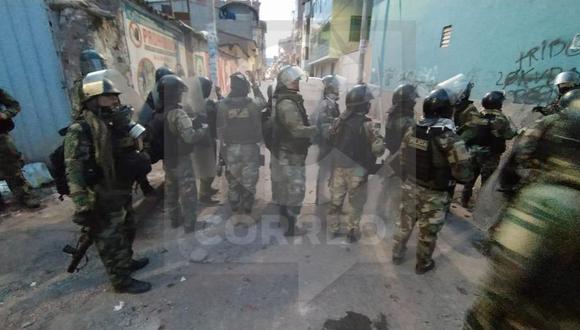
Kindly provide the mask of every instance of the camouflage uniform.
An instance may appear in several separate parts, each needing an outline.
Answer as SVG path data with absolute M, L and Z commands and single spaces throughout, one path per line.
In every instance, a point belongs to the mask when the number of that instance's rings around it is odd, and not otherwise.
M 448 119 L 437 118 L 424 119 L 406 133 L 401 146 L 403 176 L 401 212 L 401 216 L 397 225 L 398 229 L 394 238 L 393 257 L 398 260 L 403 258 L 407 242 L 416 223 L 419 227 L 417 254 L 417 263 L 418 267 L 431 264 L 438 233 L 442 229 L 450 201 L 449 186 L 453 184 L 453 180 L 466 181 L 472 179 L 472 172 L 470 164 L 470 156 L 463 142 L 455 132 L 453 122 Z M 421 136 L 417 132 L 427 132 Z
M 216 143 L 217 137 L 217 106 L 216 102 L 210 99 L 206 99 L 203 115 L 203 121 L 208 124 L 210 132 L 211 139 L 209 147 L 201 148 L 197 148 L 194 155 L 194 159 L 200 153 L 207 158 L 207 162 L 201 160 L 197 163 L 202 163 L 203 171 L 205 175 L 198 174 L 200 178 L 200 200 L 210 200 L 216 191 L 212 187 L 215 177 L 215 167 L 217 163 L 217 147 Z M 208 161 L 212 163 L 208 165 Z M 207 174 L 211 172 L 211 176 Z
M 580 290 L 580 265 L 580 227 L 577 222 L 580 217 L 580 171 L 577 165 L 580 161 L 578 150 L 580 138 L 580 109 L 569 108 L 540 120 L 523 135 L 513 150 L 514 154 L 500 175 L 510 175 L 516 172 L 519 182 L 520 192 L 510 203 L 495 231 L 491 254 L 491 268 L 484 282 L 481 294 L 467 314 L 464 329 L 580 329 L 580 300 L 577 295 Z
M 333 122 L 340 114 L 338 104 L 334 99 L 326 95 L 320 102 L 316 110 L 315 122 L 319 132 L 315 137 L 315 141 L 314 142 L 318 144 L 319 153 L 318 154 L 318 167 L 319 165 L 316 188 L 316 198 L 318 203 L 321 185 L 325 185 L 328 184 L 328 179 L 331 169 L 330 159 L 327 158 L 332 149 L 329 139 L 329 132 Z
M 21 170 L 23 163 L 21 154 L 17 149 L 9 133 L 13 118 L 20 112 L 20 104 L 6 92 L 0 88 L 0 126 L 0 158 L 0 178 L 6 181 L 10 189 L 18 201 L 25 204 L 31 203 L 31 206 L 36 206 L 37 202 L 33 203 L 32 198 L 31 188 L 24 178 Z M 2 196 L 0 196 L 0 204 L 3 204 Z
M 208 135 L 208 128 L 194 129 L 192 121 L 183 108 L 177 106 L 172 109 L 166 109 L 164 113 L 159 113 L 155 116 L 165 116 L 165 154 L 164 158 L 165 180 L 165 194 L 166 206 L 171 222 L 174 227 L 183 223 L 186 232 L 193 231 L 197 220 L 197 190 L 191 155 L 193 145 Z
M 366 160 L 355 160 L 342 153 L 339 142 L 337 145 L 337 151 L 333 160 L 333 166 L 330 189 L 331 193 L 331 209 L 329 213 L 333 214 L 337 214 L 341 211 L 345 197 L 348 195 L 351 211 L 348 215 L 347 230 L 350 231 L 358 232 L 363 208 L 367 198 L 367 182 L 369 173 L 367 168 L 375 164 L 364 164 Z M 350 143 L 354 149 L 363 150 L 367 153 L 372 153 L 373 157 L 366 156 L 372 158 L 377 157 L 383 154 L 385 149 L 383 142 L 383 138 L 375 127 L 377 126 L 370 119 L 363 115 L 358 115 L 365 118 L 362 124 L 364 135 L 364 139 L 359 140 L 353 136 L 344 136 L 344 139 Z M 335 233 L 340 230 L 340 223 L 335 222 L 331 224 L 331 231 Z
M 82 109 L 81 100 L 83 81 L 82 77 L 74 82 L 72 88 L 70 92 L 71 108 L 72 112 L 71 113 L 72 120 L 81 119 Z
M 100 119 L 93 119 L 91 124 L 83 124 L 84 119 L 80 119 L 69 127 L 64 142 L 67 181 L 71 192 L 70 196 L 74 203 L 76 216 L 91 213 L 94 221 L 90 224 L 90 233 L 111 281 L 114 287 L 119 287 L 125 284 L 130 278 L 130 269 L 133 252 L 132 247 L 135 236 L 136 229 L 131 205 L 132 181 L 120 177 L 110 182 L 103 179 L 90 186 L 85 175 L 88 161 L 95 158 L 95 141 L 102 137 L 94 137 L 95 126 L 106 131 L 99 131 L 101 135 L 111 140 L 111 135 L 105 125 L 94 125 Z M 123 139 L 118 141 L 110 141 L 108 145 L 114 149 L 120 149 L 129 139 Z M 87 131 L 82 125 L 90 125 L 91 129 Z M 103 166 L 96 160 L 98 167 Z
M 220 101 L 218 108 L 218 134 L 225 151 L 223 155 L 226 163 L 226 177 L 229 185 L 228 198 L 233 211 L 243 211 L 250 214 L 254 203 L 260 164 L 260 149 L 258 143 L 262 142 L 261 117 L 261 110 L 266 107 L 266 102 L 259 96 L 255 102 L 247 96 L 233 97 L 231 95 Z
M 509 120 L 500 110 L 494 109 L 485 109 L 477 116 L 473 115 L 470 119 L 463 127 L 461 137 L 469 148 L 475 147 L 473 160 L 474 178 L 468 182 L 464 186 L 462 194 L 462 204 L 466 206 L 472 195 L 472 191 L 478 177 L 481 173 L 482 187 L 497 168 L 499 164 L 501 156 L 505 150 L 505 141 L 511 139 L 516 135 L 516 131 L 512 127 Z
M 302 95 L 283 88 L 275 93 L 276 102 L 273 114 L 273 126 L 274 138 L 272 158 L 271 162 L 272 168 L 272 186 L 274 202 L 282 206 L 282 213 L 290 218 L 289 221 L 295 221 L 300 212 L 305 195 L 305 163 L 310 143 L 310 138 L 316 134 L 317 128 L 310 125 L 304 108 Z

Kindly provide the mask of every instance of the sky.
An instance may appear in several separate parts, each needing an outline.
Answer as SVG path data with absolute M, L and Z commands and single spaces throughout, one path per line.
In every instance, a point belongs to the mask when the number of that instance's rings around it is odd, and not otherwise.
M 266 56 L 270 58 L 278 55 L 278 41 L 283 38 L 290 36 L 292 27 L 293 13 L 295 9 L 295 0 L 261 0 L 260 19 L 267 22 L 266 47 L 267 45 Z

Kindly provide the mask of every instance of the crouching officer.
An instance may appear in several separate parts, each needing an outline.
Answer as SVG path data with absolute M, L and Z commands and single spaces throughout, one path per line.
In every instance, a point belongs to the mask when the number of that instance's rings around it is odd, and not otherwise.
M 455 126 L 451 118 L 453 111 L 448 93 L 443 89 L 435 89 L 424 99 L 423 112 L 424 118 L 408 131 L 404 137 L 401 147 L 402 158 L 401 163 L 403 180 L 401 214 L 394 240 L 392 261 L 397 265 L 403 262 L 407 242 L 416 223 L 419 227 L 416 270 L 416 274 L 422 274 L 434 268 L 435 264 L 432 257 L 436 245 L 437 235 L 443 226 L 450 200 L 449 187 L 454 184 L 454 180 L 465 182 L 472 178 L 472 172 L 469 153 L 466 148 L 464 143 L 455 132 Z
M 304 100 L 300 92 L 299 82 L 305 73 L 296 66 L 285 66 L 278 74 L 276 87 L 274 94 L 275 103 L 272 116 L 272 129 L 273 133 L 272 150 L 272 184 L 274 202 L 280 205 L 280 214 L 287 219 L 288 223 L 285 235 L 293 237 L 296 233 L 296 223 L 305 195 L 305 163 L 311 139 L 318 131 L 316 127 L 310 125 L 304 104 Z
M 13 119 L 20 111 L 20 104 L 14 99 L 4 90 L 0 88 L 0 179 L 4 179 L 18 202 L 23 206 L 29 208 L 36 208 L 40 207 L 40 203 L 37 198 L 32 192 L 32 189 L 25 179 L 21 170 L 23 163 L 22 156 L 15 146 L 9 133 L 14 127 Z M 0 211 L 4 206 L 4 201 L 0 194 Z
M 194 128 L 193 121 L 184 110 L 181 102 L 183 93 L 189 89 L 180 77 L 171 74 L 163 77 L 156 85 L 157 93 L 156 113 L 150 123 L 152 136 L 151 143 L 147 148 L 164 160 L 165 178 L 165 206 L 169 215 L 171 226 L 175 228 L 183 224 L 185 233 L 194 232 L 197 220 L 197 189 L 191 156 L 195 144 L 205 138 L 209 138 L 208 124 L 200 124 L 200 128 Z
M 258 143 L 262 142 L 262 135 L 261 122 L 262 110 L 266 108 L 267 104 L 257 86 L 254 86 L 255 101 L 248 97 L 251 85 L 245 76 L 241 73 L 235 73 L 230 76 L 231 86 L 231 92 L 227 97 L 219 102 L 218 111 L 218 136 L 225 151 L 226 175 L 228 183 L 228 198 L 233 212 L 241 211 L 247 214 L 251 213 L 255 198 L 260 164 L 260 149 Z
M 137 151 L 135 140 L 144 131 L 143 127 L 130 121 L 128 114 L 133 109 L 121 105 L 119 98 L 120 93 L 106 76 L 107 70 L 90 73 L 83 81 L 81 104 L 82 108 L 76 120 L 68 129 L 64 143 L 66 175 L 75 209 L 74 222 L 84 227 L 95 244 L 115 291 L 123 293 L 142 293 L 150 290 L 151 284 L 131 278 L 131 273 L 145 266 L 148 262 L 147 258 L 132 260 L 132 246 L 135 236 L 135 224 L 133 220 L 131 206 L 131 186 L 135 179 L 150 170 L 149 160 L 147 156 Z
M 338 214 L 342 209 L 343 203 L 347 193 L 351 209 L 348 219 L 348 229 L 347 240 L 352 243 L 358 240 L 360 231 L 359 226 L 364 205 L 366 201 L 366 194 L 368 175 L 375 172 L 376 160 L 385 150 L 383 139 L 380 135 L 376 126 L 367 115 L 374 97 L 366 85 L 361 84 L 353 87 L 346 96 L 346 105 L 347 109 L 334 123 L 330 134 L 332 146 L 336 148 L 333 159 L 333 167 L 331 179 L 331 214 Z M 340 229 L 340 223 L 333 223 L 330 230 L 336 235 Z

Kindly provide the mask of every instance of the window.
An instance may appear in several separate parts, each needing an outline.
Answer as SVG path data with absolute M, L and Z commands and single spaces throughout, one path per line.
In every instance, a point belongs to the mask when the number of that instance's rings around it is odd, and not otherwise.
M 360 37 L 362 21 L 362 16 L 351 16 L 349 39 L 350 42 L 358 42 L 360 41 Z M 370 32 L 371 20 L 371 16 L 368 17 L 367 26 L 367 36 L 368 36 Z
M 452 25 L 448 25 L 448 26 L 443 27 L 440 44 L 440 48 L 446 48 L 449 46 L 451 38 L 451 35 L 453 30 Z

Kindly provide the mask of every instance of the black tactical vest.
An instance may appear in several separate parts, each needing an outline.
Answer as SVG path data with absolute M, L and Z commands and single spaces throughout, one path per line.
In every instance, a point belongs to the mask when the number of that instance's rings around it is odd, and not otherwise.
M 489 113 L 487 113 L 481 116 L 480 121 L 477 126 L 477 136 L 472 142 L 467 145 L 468 147 L 474 145 L 488 148 L 492 154 L 501 155 L 506 149 L 506 144 L 504 138 L 496 137 L 492 132 L 491 122 L 496 119 L 496 115 Z
M 372 147 L 369 142 L 369 138 L 366 133 L 364 125 L 371 120 L 367 117 L 359 114 L 353 114 L 345 119 L 341 119 L 336 130 L 336 134 L 333 138 L 332 144 L 344 155 L 354 162 L 368 170 L 372 170 L 376 162 L 376 158 L 372 152 Z M 336 164 L 339 166 L 347 164 Z
M 451 170 L 446 157 L 443 153 L 435 144 L 435 138 L 444 133 L 448 128 L 416 125 L 415 131 L 412 137 L 407 141 L 407 145 L 402 154 L 403 178 L 408 179 L 424 187 L 434 190 L 444 191 L 448 189 L 453 179 L 451 174 Z
M 220 102 L 219 108 L 220 115 L 224 122 L 219 124 L 223 126 L 223 139 L 226 144 L 252 144 L 262 142 L 261 118 L 261 114 L 257 109 L 251 98 L 245 98 L 239 101 L 230 99 L 229 97 Z

